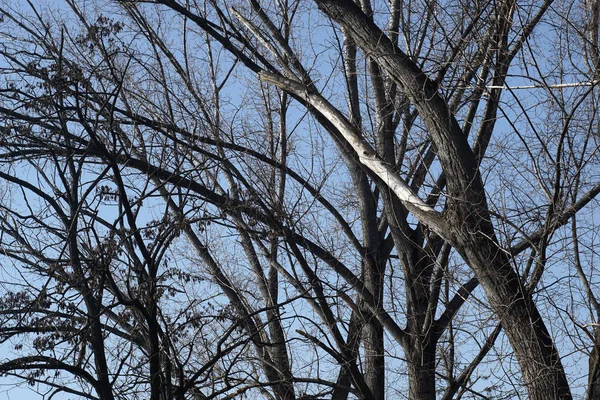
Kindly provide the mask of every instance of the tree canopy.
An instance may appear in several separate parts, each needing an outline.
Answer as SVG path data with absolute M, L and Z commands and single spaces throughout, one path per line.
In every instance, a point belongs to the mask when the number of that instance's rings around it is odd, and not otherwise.
M 14 387 L 24 384 L 47 398 L 152 399 L 264 398 L 269 399 L 537 399 L 600 398 L 600 326 L 597 195 L 600 191 L 599 1 L 268 0 L 96 0 L 49 2 L 0 1 L 0 381 Z

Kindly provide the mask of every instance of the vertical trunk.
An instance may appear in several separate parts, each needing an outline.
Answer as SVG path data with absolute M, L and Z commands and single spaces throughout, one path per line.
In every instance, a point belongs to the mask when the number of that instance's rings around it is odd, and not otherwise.
M 363 338 L 365 361 L 364 373 L 366 382 L 373 395 L 374 399 L 379 400 L 385 399 L 385 370 L 384 347 L 384 332 L 383 328 L 377 319 L 374 317 L 366 321 L 363 331 Z M 365 287 L 372 293 L 378 310 L 382 307 L 383 293 L 383 267 L 379 255 L 379 249 L 370 254 L 365 255 L 364 260 L 364 277 Z M 365 242 L 375 246 L 367 246 L 367 251 L 374 247 L 379 247 L 378 231 L 374 229 L 369 237 L 365 237 Z M 375 207 L 371 211 L 375 212 Z M 365 208 L 369 210 L 370 206 Z M 373 217 L 369 214 L 369 218 Z
M 152 308 L 148 320 L 148 327 L 150 351 L 149 361 L 150 377 L 150 388 L 151 386 L 150 397 L 151 400 L 160 400 L 162 396 L 161 395 L 163 389 L 163 385 L 161 377 L 160 358 L 160 343 L 158 335 L 158 325 L 156 319 L 157 314 L 155 306 L 151 306 Z
M 409 307 L 408 312 L 409 343 L 405 347 L 408 364 L 409 390 L 409 400 L 434 400 L 436 392 L 435 367 L 436 343 L 431 340 L 436 340 L 431 329 L 426 325 L 429 324 L 427 316 L 430 299 L 430 281 L 433 269 L 433 264 L 429 258 L 424 255 L 422 251 L 416 250 L 415 254 L 419 257 L 417 262 L 411 265 L 411 276 L 410 283 L 412 287 L 407 288 L 407 294 Z
M 382 308 L 383 292 L 383 276 L 384 266 L 380 257 L 380 241 L 377 223 L 377 209 L 375 200 L 370 190 L 366 176 L 362 174 L 362 178 L 359 184 L 361 189 L 361 218 L 363 222 L 363 237 L 366 253 L 363 258 L 363 278 L 367 289 L 372 293 L 378 310 Z M 383 400 L 385 396 L 385 371 L 384 348 L 384 333 L 383 328 L 375 316 L 367 320 L 363 330 L 363 340 L 365 360 L 364 369 L 365 380 L 375 400 Z
M 594 344 L 590 355 L 589 362 L 588 391 L 587 394 L 587 400 L 600 399 L 600 327 L 596 327 L 595 330 L 594 340 Z
M 385 369 L 384 346 L 384 332 L 383 328 L 376 318 L 372 318 L 363 329 L 363 336 L 365 359 L 365 366 L 364 371 L 365 381 L 372 393 L 375 400 L 385 399 Z
M 385 399 L 385 386 L 384 373 L 385 369 L 383 351 L 383 329 L 380 324 L 371 323 L 365 326 L 364 343 L 365 341 L 365 369 L 364 374 L 366 383 L 373 395 L 374 399 Z
M 407 355 L 409 382 L 409 400 L 436 400 L 435 381 L 435 346 L 426 345 L 422 347 L 415 343 L 409 351 Z
M 91 345 L 94 355 L 95 365 L 98 382 L 99 382 L 97 392 L 100 400 L 113 400 L 114 398 L 112 390 L 112 385 L 110 384 L 108 364 L 106 359 L 106 355 L 101 324 L 99 320 L 100 311 L 96 303 L 95 299 L 88 299 L 87 302 L 90 315 L 92 320 L 91 325 Z
M 348 360 L 347 364 L 341 366 L 336 384 L 331 397 L 331 400 L 347 400 L 349 393 L 349 389 L 356 378 L 352 374 L 357 371 L 356 364 L 360 342 L 361 334 L 361 323 L 359 313 L 353 312 L 350 318 L 348 334 L 346 341 L 347 346 L 344 352 Z M 360 386 L 355 384 L 357 388 Z
M 403 344 L 408 366 L 409 391 L 408 396 L 409 400 L 435 399 L 436 390 L 435 373 L 435 363 L 437 335 L 425 325 L 432 323 L 427 313 L 435 314 L 435 307 L 430 308 L 431 296 L 431 285 L 435 262 L 431 254 L 437 254 L 441 249 L 441 241 L 427 243 L 427 249 L 423 249 L 424 241 L 422 233 L 423 226 L 411 231 L 399 202 L 391 193 L 382 190 L 382 194 L 388 219 L 395 222 L 390 224 L 390 229 L 395 246 L 399 254 L 404 254 L 401 258 L 405 274 L 405 280 L 407 329 L 408 333 L 407 342 Z

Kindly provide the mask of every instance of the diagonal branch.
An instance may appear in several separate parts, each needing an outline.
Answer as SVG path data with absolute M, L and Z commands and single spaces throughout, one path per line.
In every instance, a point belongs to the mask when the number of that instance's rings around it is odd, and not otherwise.
M 393 166 L 386 163 L 379 158 L 375 150 L 363 139 L 355 126 L 338 110 L 319 94 L 312 91 L 301 83 L 276 74 L 262 71 L 259 75 L 262 80 L 271 84 L 300 98 L 313 107 L 339 131 L 347 142 L 357 154 L 361 163 L 367 167 L 391 189 L 411 213 L 415 215 L 422 221 L 432 227 L 447 239 L 445 225 L 441 215 L 417 196 L 394 170 Z

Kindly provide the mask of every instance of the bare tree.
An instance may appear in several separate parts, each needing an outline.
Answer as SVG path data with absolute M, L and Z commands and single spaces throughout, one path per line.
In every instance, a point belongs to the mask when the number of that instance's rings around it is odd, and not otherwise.
M 521 2 L 281 1 L 97 1 L 80 3 L 66 0 L 57 11 L 32 2 L 25 11 L 10 3 L 1 5 L 2 24 L 0 109 L 1 249 L 3 266 L 0 337 L 4 346 L 0 372 L 26 382 L 49 398 L 62 391 L 84 398 L 214 398 L 335 399 L 571 398 L 585 393 L 590 400 L 598 396 L 600 372 L 594 205 L 600 189 L 597 104 L 598 10 L 595 2 Z

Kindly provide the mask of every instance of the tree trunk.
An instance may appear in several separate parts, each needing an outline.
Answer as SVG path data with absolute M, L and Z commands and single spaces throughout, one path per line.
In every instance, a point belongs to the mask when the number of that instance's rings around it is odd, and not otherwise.
M 421 347 L 419 344 L 415 343 L 407 355 L 407 359 L 409 380 L 409 400 L 436 400 L 435 369 L 435 346 L 429 346 Z
M 349 33 L 360 48 L 373 59 L 389 74 L 391 79 L 402 87 L 410 97 L 429 131 L 429 135 L 436 147 L 441 165 L 446 174 L 449 199 L 445 231 L 435 232 L 452 243 L 476 274 L 484 289 L 492 307 L 502 323 L 520 364 L 530 398 L 536 400 L 554 398 L 571 399 L 570 389 L 557 351 L 531 296 L 520 286 L 517 275 L 512 269 L 507 256 L 499 247 L 491 221 L 482 181 L 477 168 L 477 162 L 464 134 L 443 98 L 438 93 L 436 84 L 427 78 L 421 69 L 405 54 L 352 2 L 337 0 L 315 0 L 321 10 Z
M 384 330 L 380 323 L 374 317 L 363 329 L 365 357 L 365 367 L 364 371 L 365 381 L 372 393 L 375 400 L 381 400 L 385 399 L 385 369 L 384 346 Z
M 461 253 L 463 257 L 476 273 L 481 285 L 485 291 L 490 304 L 499 318 L 519 362 L 529 395 L 531 399 L 571 399 L 569 386 L 556 348 L 537 308 L 530 294 L 526 292 L 520 283 L 518 277 L 510 265 L 506 256 L 499 247 L 484 240 L 477 240 L 477 245 L 473 243 L 463 245 Z
M 589 360 L 589 365 L 588 388 L 587 399 L 590 400 L 596 399 L 600 399 L 600 327 L 596 327 L 595 330 L 594 341 L 594 345 L 591 352 Z

